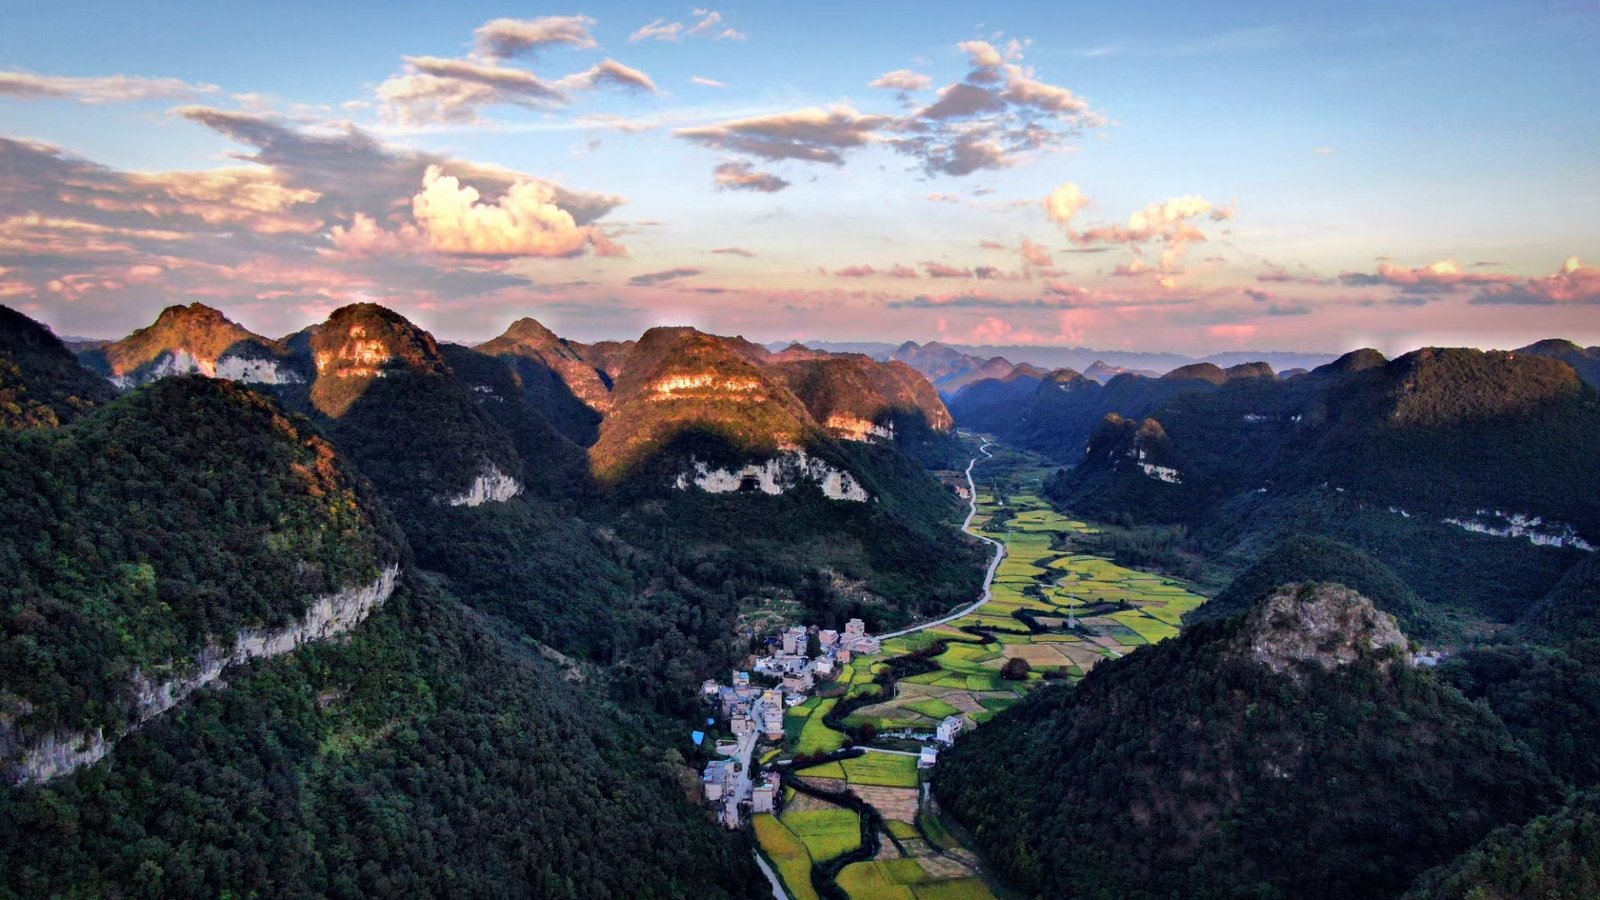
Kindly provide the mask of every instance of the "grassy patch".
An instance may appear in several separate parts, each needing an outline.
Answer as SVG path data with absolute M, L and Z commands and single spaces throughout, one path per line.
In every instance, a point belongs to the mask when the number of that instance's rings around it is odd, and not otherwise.
M 757 841 L 762 850 L 777 871 L 788 893 L 796 900 L 817 900 L 817 895 L 811 885 L 810 877 L 812 860 L 804 842 L 796 836 L 781 822 L 771 814 L 759 814 L 752 818 Z
M 862 756 L 841 761 L 844 774 L 852 785 L 873 785 L 915 788 L 918 784 L 917 757 L 896 754 L 869 752 Z
M 783 813 L 781 823 L 803 842 L 813 860 L 824 861 L 856 848 L 860 843 L 860 827 L 858 814 L 848 809 L 835 807 L 826 809 Z

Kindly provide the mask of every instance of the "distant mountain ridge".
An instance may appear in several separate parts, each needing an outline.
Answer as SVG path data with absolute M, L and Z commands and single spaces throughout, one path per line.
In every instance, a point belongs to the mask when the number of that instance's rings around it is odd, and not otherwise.
M 1026 345 L 971 345 L 931 341 L 924 344 L 908 341 L 897 345 L 883 342 L 841 342 L 809 340 L 800 342 L 803 346 L 824 351 L 859 353 L 881 360 L 900 359 L 911 364 L 937 383 L 957 369 L 973 370 L 998 358 L 1011 365 L 1027 364 L 1043 370 L 1070 369 L 1099 378 L 1106 368 L 1159 376 L 1179 367 L 1201 362 L 1208 362 L 1223 368 L 1246 362 L 1266 362 L 1276 370 L 1301 368 L 1310 369 L 1333 360 L 1338 354 L 1288 351 L 1225 351 L 1198 358 L 1172 353 Z M 1002 377 L 1004 373 L 991 370 L 986 377 Z M 1097 361 L 1103 365 L 1091 374 L 1090 370 Z M 775 350 L 785 344 L 768 345 Z

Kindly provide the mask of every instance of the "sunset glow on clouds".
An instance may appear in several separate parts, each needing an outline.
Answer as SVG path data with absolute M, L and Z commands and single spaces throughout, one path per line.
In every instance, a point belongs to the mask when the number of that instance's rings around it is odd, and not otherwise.
M 233 36 L 154 10 L 129 28 L 163 36 L 165 51 L 135 40 L 72 48 L 56 42 L 73 4 L 14 16 L 0 78 L 0 299 L 70 334 L 120 337 L 171 304 L 203 299 L 267 334 L 288 333 L 343 302 L 385 302 L 451 339 L 485 339 L 526 314 L 576 338 L 629 337 L 651 324 L 680 323 L 764 340 L 806 338 L 1080 344 L 1197 353 L 1236 348 L 1327 350 L 1451 343 L 1509 346 L 1552 335 L 1600 343 L 1600 255 L 1598 126 L 1563 110 L 1595 84 L 1594 21 L 1526 10 L 1511 24 L 1495 9 L 1445 6 L 1372 29 L 1352 12 L 1222 25 L 1185 6 L 1155 24 L 1112 9 L 1067 22 L 1051 6 L 1013 10 L 975 27 L 971 8 L 932 5 L 913 26 L 859 4 L 780 9 L 592 7 L 527 18 L 511 7 L 470 17 L 445 9 L 352 35 L 341 20 L 255 23 Z M 1520 142 L 1514 120 L 1491 135 L 1470 125 L 1483 96 L 1527 86 L 1504 115 L 1539 121 L 1538 142 Z M 1248 45 L 1196 39 L 1266 24 L 1275 38 Z M 1454 23 L 1448 41 L 1433 30 L 1440 16 Z M 294 66 L 270 52 L 294 46 Z

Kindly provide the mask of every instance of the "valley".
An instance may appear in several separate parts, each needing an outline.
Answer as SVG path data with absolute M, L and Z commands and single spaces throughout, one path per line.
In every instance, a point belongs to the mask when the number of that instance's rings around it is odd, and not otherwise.
M 781 811 L 753 816 L 757 843 L 794 898 L 838 895 L 854 898 L 976 898 L 1010 895 L 945 819 L 926 785 L 941 746 L 949 746 L 1048 682 L 1075 683 L 1097 664 L 1176 634 L 1183 615 L 1205 599 L 1175 580 L 1126 568 L 1074 546 L 1074 538 L 1096 534 L 1094 527 L 1055 512 L 1038 494 L 1051 469 L 1034 455 L 1003 448 L 987 438 L 967 436 L 969 507 L 962 529 L 996 547 L 978 600 L 952 614 L 879 635 L 881 653 L 857 656 L 814 696 L 787 711 L 782 745 L 761 758 L 783 774 Z M 850 806 L 856 803 L 871 811 L 870 819 Z

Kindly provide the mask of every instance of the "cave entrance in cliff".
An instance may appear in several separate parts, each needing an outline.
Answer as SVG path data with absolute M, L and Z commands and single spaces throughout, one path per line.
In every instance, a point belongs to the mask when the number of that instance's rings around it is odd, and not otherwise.
M 744 475 L 741 479 L 739 487 L 739 492 L 751 493 L 759 491 L 760 485 L 758 476 L 754 475 Z

